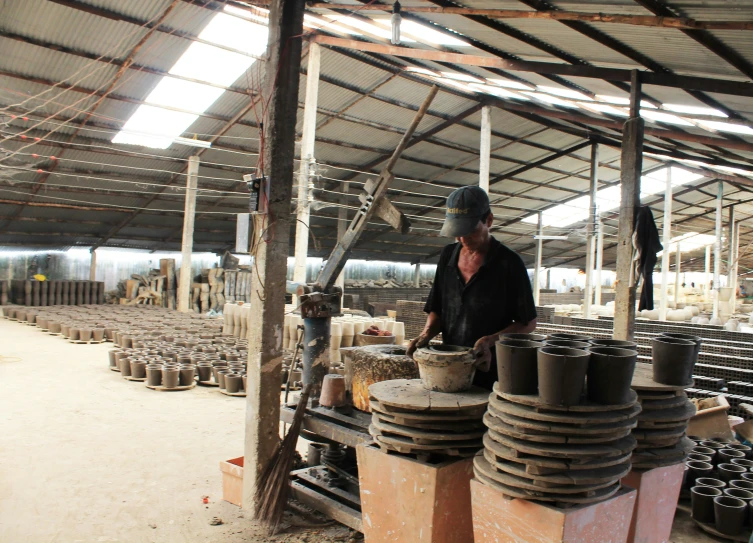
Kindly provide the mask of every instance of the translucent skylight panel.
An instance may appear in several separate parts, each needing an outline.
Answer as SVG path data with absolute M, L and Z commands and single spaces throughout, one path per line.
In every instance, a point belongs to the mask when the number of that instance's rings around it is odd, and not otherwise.
M 544 92 L 558 96 L 584 101 L 592 101 L 592 98 L 584 94 L 574 90 L 555 87 L 538 85 L 538 89 L 543 92 Z
M 612 104 L 621 105 L 629 105 L 630 101 L 629 97 L 623 97 L 597 94 L 596 96 L 597 100 L 608 103 Z M 658 109 L 654 105 L 646 101 L 642 100 L 640 103 L 641 108 L 650 109 Z
M 214 43 L 253 55 L 262 55 L 266 50 L 268 35 L 268 27 L 222 13 L 218 13 L 199 35 L 200 39 Z
M 409 20 L 402 19 L 400 27 L 401 29 L 401 40 L 403 33 L 408 34 L 423 41 L 438 45 L 463 47 L 467 47 L 470 45 L 462 40 L 438 31 L 428 26 Z M 391 19 L 376 19 L 374 22 L 383 26 L 391 27 Z
M 678 113 L 693 114 L 714 116 L 727 118 L 726 114 L 716 109 L 705 107 L 690 106 L 675 104 L 663 104 L 663 109 L 664 109 Z
M 341 33 L 351 35 L 362 35 L 354 29 L 339 25 L 327 20 L 307 14 L 304 14 L 304 26 L 310 28 L 316 29 L 321 28 L 329 29 Z
M 223 11 L 264 25 L 268 25 L 269 10 L 256 6 L 253 9 L 259 13 L 255 13 L 250 10 L 243 9 L 227 5 L 223 9 Z
M 165 77 L 158 84 L 145 100 L 149 104 L 166 106 L 198 113 L 202 113 L 217 100 L 224 90 L 220 88 L 192 82 Z
M 621 108 L 616 108 L 612 106 L 599 103 L 595 102 L 578 102 L 578 105 L 583 108 L 594 111 L 600 113 L 605 113 L 617 116 L 628 117 L 628 112 Z
M 254 58 L 199 42 L 193 42 L 168 73 L 225 86 L 229 86 L 237 80 L 254 62 Z
M 391 38 L 391 29 L 386 29 L 366 21 L 353 17 L 342 15 L 326 15 L 325 17 L 333 20 L 341 24 L 353 27 L 378 37 L 390 40 Z M 409 38 L 401 35 L 401 41 L 406 42 L 415 42 L 415 40 Z
M 113 143 L 120 143 L 145 146 L 163 149 L 168 148 L 176 136 L 186 131 L 198 117 L 198 115 L 170 110 L 159 107 L 147 105 L 141 105 L 126 123 L 121 130 L 113 139 Z
M 682 126 L 693 126 L 692 123 L 674 115 L 665 113 L 655 110 L 646 110 L 642 108 L 640 113 L 642 118 L 643 117 L 650 120 L 655 121 Z
M 544 93 L 532 92 L 524 92 L 525 95 L 530 96 L 542 102 L 563 107 L 572 108 L 578 108 L 578 105 L 572 102 L 555 97 Z
M 516 89 L 533 91 L 535 88 L 529 85 L 515 81 L 503 79 L 489 78 L 491 79 L 486 80 L 496 85 L 508 88 L 512 88 Z
M 466 92 L 472 93 L 476 93 L 476 89 L 473 88 L 467 84 L 456 80 L 445 78 L 435 77 L 431 78 L 446 85 L 452 86 Z
M 441 72 L 442 76 L 445 78 L 451 79 L 459 81 L 475 83 L 483 84 L 484 82 L 481 78 L 477 77 L 467 74 L 452 72 Z
M 407 71 L 430 76 L 436 77 L 440 77 L 439 73 L 431 70 L 419 67 L 408 67 Z
M 527 101 L 531 99 L 521 94 L 506 90 L 506 89 L 491 85 L 483 85 L 474 83 L 470 83 L 469 86 L 479 91 L 495 96 L 502 98 L 509 98 Z
M 697 120 L 698 124 L 704 127 L 712 130 L 735 133 L 749 135 L 753 135 L 753 128 L 748 126 L 730 123 L 715 121 Z

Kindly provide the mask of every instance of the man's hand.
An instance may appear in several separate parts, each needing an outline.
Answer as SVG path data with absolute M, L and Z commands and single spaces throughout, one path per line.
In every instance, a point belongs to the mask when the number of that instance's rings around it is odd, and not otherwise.
M 407 347 L 406 355 L 412 358 L 415 351 L 419 348 L 425 347 L 430 341 L 430 337 L 424 332 L 416 338 L 409 342 L 408 349 Z
M 486 336 L 479 339 L 474 346 L 473 351 L 474 355 L 476 358 L 474 365 L 478 370 L 485 372 L 489 371 L 492 358 L 491 347 L 496 340 L 496 335 L 492 336 Z

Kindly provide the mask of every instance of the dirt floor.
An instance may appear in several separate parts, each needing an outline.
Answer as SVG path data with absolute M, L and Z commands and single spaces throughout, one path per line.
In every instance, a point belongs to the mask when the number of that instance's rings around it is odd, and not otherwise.
M 220 461 L 242 455 L 245 399 L 227 397 L 212 388 L 197 388 L 191 391 L 167 393 L 148 390 L 142 383 L 128 382 L 108 369 L 108 351 L 113 344 L 75 345 L 26 325 L 0 319 L 0 543 L 80 542 L 84 543 L 199 542 L 258 542 L 317 543 L 362 541 L 361 536 L 340 525 L 310 526 L 323 520 L 310 515 L 286 516 L 287 532 L 271 538 L 263 536 L 239 508 L 221 500 Z M 719 541 L 699 533 L 686 514 L 678 512 L 671 543 L 701 543 Z

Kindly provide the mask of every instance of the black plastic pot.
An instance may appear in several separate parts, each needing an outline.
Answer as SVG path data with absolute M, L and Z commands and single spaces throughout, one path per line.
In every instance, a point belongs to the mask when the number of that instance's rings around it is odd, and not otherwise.
M 542 402 L 549 405 L 570 406 L 578 404 L 582 394 L 589 363 L 590 355 L 587 351 L 562 347 L 543 347 L 538 350 L 537 361 L 539 396 Z
M 674 386 L 687 386 L 692 384 L 693 369 L 696 362 L 696 344 L 688 340 L 660 336 L 652 340 L 652 354 L 653 380 L 659 383 Z
M 505 339 L 496 343 L 496 355 L 498 375 L 498 385 L 500 392 L 522 395 L 535 395 L 538 391 L 537 362 L 537 352 L 539 348 L 544 347 L 542 343 L 528 340 L 512 339 Z
M 500 334 L 499 339 L 500 341 L 509 340 L 524 340 L 538 342 L 540 343 L 546 341 L 546 336 L 540 334 L 526 333 L 509 333 L 505 334 Z
M 736 535 L 742 532 L 745 521 L 748 506 L 746 502 L 740 499 L 729 496 L 719 496 L 714 499 L 715 528 L 719 532 L 726 535 Z
M 695 356 L 696 361 L 699 354 L 702 341 L 702 338 L 693 335 L 680 333 L 665 332 L 660 334 L 660 336 L 686 340 L 691 341 L 696 345 Z
M 710 478 L 713 472 L 713 467 L 710 463 L 695 461 L 687 461 L 686 465 L 688 469 L 686 474 L 685 487 L 690 488 L 696 486 L 695 481 L 699 478 Z
M 720 463 L 717 467 L 718 474 L 720 479 L 728 483 L 732 480 L 740 479 L 740 474 L 747 472 L 747 471 L 744 467 L 729 463 Z
M 592 345 L 590 343 L 583 341 L 570 340 L 558 339 L 547 339 L 545 342 L 545 346 L 556 347 L 564 347 L 585 350 L 589 349 Z
M 624 404 L 630 401 L 632 394 L 631 384 L 638 356 L 637 351 L 613 347 L 591 347 L 589 351 L 591 355 L 588 365 L 587 380 L 587 392 L 589 400 L 597 403 L 611 405 Z
M 595 339 L 590 339 L 590 343 L 594 346 L 609 347 L 621 348 L 624 349 L 633 350 L 637 350 L 637 344 L 633 342 L 624 340 L 612 339 Z
M 696 520 L 701 522 L 710 523 L 714 522 L 715 518 L 714 511 L 714 499 L 723 495 L 721 489 L 708 486 L 695 486 L 691 488 L 691 495 L 692 517 Z
M 696 486 L 708 486 L 722 489 L 727 486 L 725 482 L 718 479 L 713 478 L 709 477 L 698 477 L 695 482 Z
M 590 342 L 591 337 L 577 334 L 563 333 L 552 333 L 547 336 L 547 340 L 570 340 L 575 341 Z

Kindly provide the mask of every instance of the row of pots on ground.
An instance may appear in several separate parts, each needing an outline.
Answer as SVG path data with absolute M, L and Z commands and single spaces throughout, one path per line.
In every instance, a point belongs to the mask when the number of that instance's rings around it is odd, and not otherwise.
M 637 346 L 634 342 L 611 339 L 597 339 L 574 334 L 554 333 L 547 336 L 536 334 L 502 334 L 496 345 L 496 352 L 499 392 L 523 395 L 538 395 L 545 404 L 569 406 L 578 404 L 586 387 L 588 400 L 602 404 L 615 405 L 629 402 L 631 397 L 631 383 L 638 357 Z M 666 333 L 652 340 L 652 353 L 654 380 L 663 384 L 677 386 L 690 384 L 700 348 L 701 338 L 679 334 Z
M 714 524 L 716 530 L 725 535 L 735 536 L 743 532 L 746 526 L 753 526 L 753 450 L 748 446 L 738 443 L 726 443 L 712 440 L 696 441 L 697 445 L 688 456 L 686 475 L 684 486 L 690 489 L 693 518 L 700 522 Z

